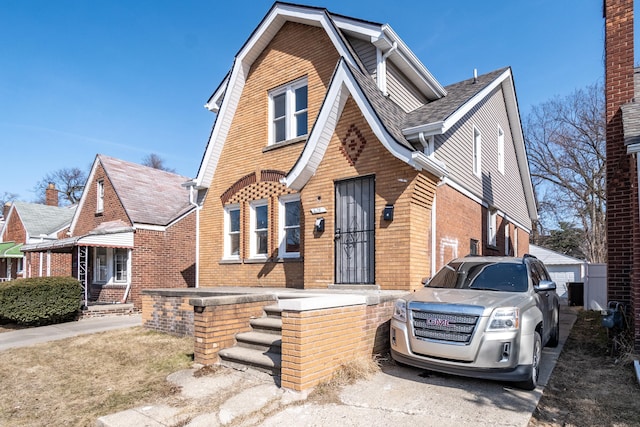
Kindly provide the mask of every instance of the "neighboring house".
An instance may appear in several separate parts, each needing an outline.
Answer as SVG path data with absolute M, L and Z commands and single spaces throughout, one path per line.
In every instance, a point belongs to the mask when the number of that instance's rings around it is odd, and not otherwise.
M 70 261 L 66 266 L 66 274 L 76 277 L 84 284 L 87 302 L 109 303 L 130 302 L 140 309 L 140 291 L 147 288 L 195 287 L 195 205 L 190 202 L 189 193 L 183 184 L 189 179 L 179 175 L 102 155 L 97 155 L 93 164 L 79 204 L 71 222 L 68 237 L 58 240 L 26 245 L 21 248 L 26 254 L 26 270 L 29 277 L 43 276 L 50 266 L 49 255 L 59 253 L 68 254 Z
M 634 346 L 636 351 L 640 351 L 640 234 L 638 186 L 640 182 L 640 105 L 637 101 L 640 87 L 634 68 L 634 0 L 605 0 L 603 9 L 605 21 L 605 81 L 607 176 L 607 300 L 622 303 L 628 310 L 628 318 L 634 331 Z
M 7 280 L 18 278 L 27 277 L 25 270 L 24 255 L 21 251 L 22 245 L 54 241 L 65 236 L 76 208 L 76 206 L 58 207 L 58 191 L 52 183 L 46 190 L 46 204 L 29 203 L 16 201 L 5 206 L 5 222 L 0 232 L 0 274 L 0 278 Z M 50 257 L 50 266 L 49 275 L 57 275 L 65 273 L 72 259 L 66 254 L 55 254 Z
M 521 255 L 528 252 L 531 223 L 537 216 L 511 68 L 504 68 L 443 87 L 389 26 L 333 14 L 324 9 L 276 2 L 234 58 L 232 69 L 206 104 L 217 116 L 194 186 L 199 192 L 200 211 L 199 279 L 202 286 L 230 285 L 305 288 L 418 289 L 422 280 L 451 259 L 471 253 L 487 255 Z

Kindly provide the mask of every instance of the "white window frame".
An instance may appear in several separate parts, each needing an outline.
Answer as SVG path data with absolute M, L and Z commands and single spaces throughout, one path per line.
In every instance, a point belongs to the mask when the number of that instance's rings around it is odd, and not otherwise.
M 104 210 L 104 181 L 105 180 L 101 179 L 97 181 L 96 190 L 96 198 L 97 196 L 96 205 L 96 212 L 101 214 Z
M 240 228 L 237 232 L 238 233 L 239 237 L 238 248 L 238 254 L 231 254 L 231 233 L 232 235 L 231 226 L 231 211 L 238 211 L 241 219 L 241 213 L 240 204 L 231 204 L 224 207 L 224 259 L 233 260 L 238 260 L 240 259 L 242 236 L 242 222 L 240 219 Z
M 510 256 L 510 226 L 509 222 L 505 220 L 505 224 L 504 228 L 505 232 L 504 237 L 505 243 L 505 247 L 504 252 L 506 256 Z
M 302 231 L 300 221 L 297 226 L 286 226 L 286 204 L 293 202 L 300 202 L 300 194 L 281 196 L 279 199 L 279 241 L 280 241 L 278 253 L 280 258 L 296 258 L 300 257 L 300 252 L 287 252 L 287 246 L 286 235 L 288 229 L 298 228 L 300 235 L 300 245 L 302 241 Z M 302 212 L 300 208 L 300 215 Z
M 481 133 L 479 129 L 474 125 L 472 135 L 472 152 L 473 172 L 477 177 L 481 177 L 481 156 L 482 148 L 481 137 Z
M 250 202 L 250 251 L 250 257 L 256 259 L 266 259 L 269 255 L 269 224 L 270 220 L 269 215 L 269 207 L 267 198 Z M 263 206 L 267 206 L 267 225 L 266 229 L 257 229 L 256 224 L 257 218 L 256 213 L 256 209 Z M 262 232 L 266 230 L 267 236 L 267 244 L 266 253 L 258 253 L 258 246 L 257 242 L 258 232 Z
M 269 145 L 272 145 L 285 142 L 292 139 L 308 135 L 308 87 L 307 78 L 304 77 L 277 88 L 269 91 Z M 275 140 L 275 128 L 274 123 L 275 119 L 274 115 L 275 109 L 274 102 L 274 98 L 282 94 L 286 94 L 285 99 L 285 114 L 284 118 L 285 124 L 285 136 L 284 140 L 278 141 Z M 303 87 L 307 87 L 307 108 L 297 111 L 295 109 L 296 102 L 295 95 L 295 91 Z M 301 135 L 297 135 L 297 131 L 296 127 L 297 121 L 295 116 L 299 114 L 307 114 L 306 132 Z
M 487 223 L 487 245 L 493 247 L 497 247 L 497 218 L 498 214 L 497 210 L 493 209 L 488 209 L 487 218 L 488 222 Z
M 126 284 L 130 283 L 131 273 L 131 250 L 127 248 L 116 248 L 96 247 L 93 253 L 93 283 L 105 285 L 108 284 Z M 122 250 L 126 251 L 126 273 L 124 279 L 118 280 L 116 278 L 116 270 L 115 272 L 116 265 L 115 258 L 117 250 Z M 100 266 L 98 263 L 98 251 L 104 251 L 105 255 L 105 278 L 98 277 Z
M 497 155 L 498 171 L 504 175 L 505 171 L 504 147 L 504 132 L 502 128 L 498 125 Z

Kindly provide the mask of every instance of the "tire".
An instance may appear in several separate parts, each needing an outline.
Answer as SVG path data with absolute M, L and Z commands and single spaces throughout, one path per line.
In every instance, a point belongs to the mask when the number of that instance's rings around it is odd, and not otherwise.
M 532 367 L 529 376 L 526 380 L 514 384 L 519 388 L 527 390 L 533 390 L 537 387 L 538 383 L 539 369 L 540 361 L 542 354 L 542 343 L 540 335 L 537 331 L 534 332 L 534 336 L 532 352 Z
M 560 333 L 559 318 L 559 312 L 557 308 L 554 313 L 554 318 L 555 320 L 551 334 L 547 343 L 547 347 L 551 347 L 554 348 L 558 346 L 559 342 Z

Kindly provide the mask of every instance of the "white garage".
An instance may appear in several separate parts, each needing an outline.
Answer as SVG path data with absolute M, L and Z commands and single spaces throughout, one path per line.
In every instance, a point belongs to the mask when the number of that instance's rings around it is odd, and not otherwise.
M 593 264 L 576 258 L 570 257 L 542 247 L 530 244 L 530 253 L 544 262 L 552 278 L 557 283 L 557 292 L 560 297 L 564 298 L 568 298 L 568 294 L 567 283 L 575 282 L 582 283 L 582 291 L 583 307 L 586 309 L 599 310 L 606 307 L 607 303 L 606 280 L 606 264 Z

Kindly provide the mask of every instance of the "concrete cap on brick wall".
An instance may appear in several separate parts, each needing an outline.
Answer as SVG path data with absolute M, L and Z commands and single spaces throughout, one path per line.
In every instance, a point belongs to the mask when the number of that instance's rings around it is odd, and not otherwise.
M 332 294 L 334 295 L 309 297 L 290 299 L 279 300 L 278 305 L 282 310 L 293 311 L 305 311 L 341 307 L 345 306 L 362 305 L 367 304 L 367 297 L 364 295 L 354 295 L 350 294 L 346 295 L 342 295 Z
M 275 301 L 276 297 L 274 295 L 262 294 L 257 294 L 253 295 L 249 294 L 245 294 L 241 295 L 233 295 L 217 296 L 198 298 L 193 298 L 189 299 L 189 304 L 193 306 L 201 307 L 236 304 L 266 301 Z

